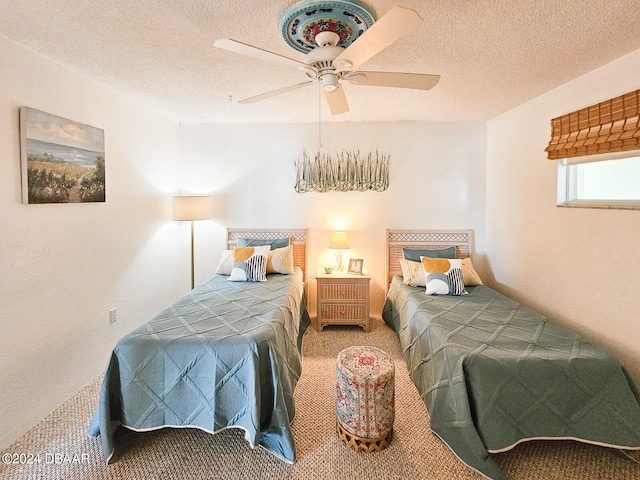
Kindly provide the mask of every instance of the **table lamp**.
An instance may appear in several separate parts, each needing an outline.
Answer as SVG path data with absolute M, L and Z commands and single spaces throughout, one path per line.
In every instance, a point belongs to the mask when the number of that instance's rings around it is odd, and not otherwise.
M 350 248 L 349 241 L 346 232 L 335 232 L 332 237 L 329 248 L 332 249 L 337 250 L 335 254 L 337 267 L 340 272 L 343 268 L 342 261 L 342 251 Z

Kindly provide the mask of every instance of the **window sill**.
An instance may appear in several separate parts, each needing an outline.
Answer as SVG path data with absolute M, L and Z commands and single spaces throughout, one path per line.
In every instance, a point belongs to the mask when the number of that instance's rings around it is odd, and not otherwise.
M 628 201 L 626 202 L 622 201 L 618 202 L 610 201 L 590 201 L 582 200 L 580 201 L 574 201 L 558 204 L 557 207 L 566 208 L 582 208 L 603 209 L 626 210 L 640 210 L 640 202 L 634 201 Z

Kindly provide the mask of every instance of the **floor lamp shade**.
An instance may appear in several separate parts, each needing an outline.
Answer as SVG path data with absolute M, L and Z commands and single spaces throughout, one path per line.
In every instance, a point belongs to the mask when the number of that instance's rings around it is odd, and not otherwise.
M 191 289 L 194 289 L 194 225 L 193 221 L 200 220 L 205 220 L 211 218 L 210 196 L 173 196 L 173 219 L 180 221 L 191 221 Z
M 210 196 L 197 196 L 173 196 L 173 219 L 181 221 L 203 220 L 211 218 L 210 200 Z

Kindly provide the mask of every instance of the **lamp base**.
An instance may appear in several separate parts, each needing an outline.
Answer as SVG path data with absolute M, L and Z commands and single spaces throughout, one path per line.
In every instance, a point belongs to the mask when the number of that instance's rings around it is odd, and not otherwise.
M 336 259 L 336 269 L 341 272 L 343 271 L 342 257 L 342 253 L 343 252 L 339 251 L 335 253 Z

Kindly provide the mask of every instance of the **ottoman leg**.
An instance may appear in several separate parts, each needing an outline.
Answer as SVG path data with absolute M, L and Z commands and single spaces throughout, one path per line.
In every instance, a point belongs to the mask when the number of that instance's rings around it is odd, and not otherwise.
M 355 451 L 363 451 L 369 453 L 376 451 L 380 451 L 386 448 L 390 443 L 392 438 L 393 430 L 392 430 L 385 436 L 372 439 L 373 438 L 365 438 L 352 434 L 345 430 L 339 422 L 337 422 L 337 432 L 340 439 L 348 446 L 354 448 Z

